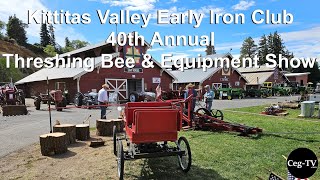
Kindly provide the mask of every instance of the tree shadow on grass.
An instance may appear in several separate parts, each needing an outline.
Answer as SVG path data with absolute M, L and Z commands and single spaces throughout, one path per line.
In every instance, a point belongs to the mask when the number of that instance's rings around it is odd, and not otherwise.
M 139 176 L 135 175 L 130 175 L 137 179 L 143 180 L 146 179 L 152 179 L 156 180 L 167 179 L 208 179 L 223 180 L 227 180 L 227 179 L 218 174 L 215 170 L 211 169 L 205 169 L 195 165 L 192 165 L 190 170 L 188 173 L 184 173 L 180 168 L 178 164 L 178 158 L 176 157 L 166 157 L 162 158 L 156 158 L 144 159 L 140 174 Z
M 280 138 L 284 139 L 297 141 L 310 143 L 319 142 L 320 142 L 319 140 L 315 140 L 309 139 L 311 140 L 306 139 L 291 137 L 287 136 L 291 134 L 284 135 L 276 134 L 260 134 L 259 136 L 251 137 L 253 139 L 262 139 L 264 137 L 271 137 Z

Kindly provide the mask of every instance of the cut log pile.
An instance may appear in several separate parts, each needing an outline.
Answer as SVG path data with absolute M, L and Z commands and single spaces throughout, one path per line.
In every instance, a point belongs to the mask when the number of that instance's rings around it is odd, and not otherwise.
M 76 126 L 72 124 L 61 124 L 59 125 L 54 125 L 53 128 L 53 132 L 62 132 L 66 133 L 66 142 L 68 145 L 76 142 Z
M 45 156 L 49 156 L 52 155 L 65 153 L 67 150 L 66 137 L 67 139 L 66 133 L 56 132 L 57 133 L 52 133 L 41 135 L 40 138 L 41 154 Z
M 90 124 L 80 124 L 76 125 L 70 124 L 61 124 L 58 120 L 53 127 L 53 133 L 45 134 L 40 136 L 41 154 L 45 156 L 49 156 L 62 153 L 67 152 L 67 146 L 71 144 L 76 142 L 76 139 L 83 141 L 90 139 Z M 99 119 L 96 121 L 97 135 L 100 136 L 113 136 L 113 126 L 116 126 L 118 132 L 123 132 L 124 126 L 124 121 L 121 119 L 113 119 L 107 120 L 103 119 Z M 90 147 L 104 146 L 105 141 L 100 138 L 95 140 L 90 141 Z
M 117 132 L 123 132 L 124 125 L 124 121 L 121 119 L 107 119 L 109 120 L 103 119 L 98 119 L 96 122 L 96 129 L 97 127 L 96 135 L 101 136 L 112 136 L 113 134 L 113 126 L 115 125 L 117 129 Z

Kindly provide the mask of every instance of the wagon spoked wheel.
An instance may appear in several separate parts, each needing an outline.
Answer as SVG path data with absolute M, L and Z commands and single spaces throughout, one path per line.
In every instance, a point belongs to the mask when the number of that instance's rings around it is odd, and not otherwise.
M 178 141 L 178 147 L 180 151 L 184 151 L 184 154 L 178 156 L 179 165 L 183 172 L 188 172 L 190 169 L 192 161 L 191 152 L 191 150 L 188 142 L 186 138 L 184 137 L 180 137 Z
M 113 126 L 113 147 L 114 155 L 117 156 L 117 149 L 116 145 L 117 141 L 116 136 L 116 126 Z
M 117 167 L 118 171 L 118 176 L 120 180 L 123 180 L 124 176 L 124 154 L 122 142 L 121 140 L 116 141 L 118 142 L 117 151 L 117 161 L 118 169 Z
M 221 110 L 215 109 L 214 108 L 211 112 L 213 117 L 219 119 L 219 120 L 223 120 L 224 118 L 224 116 Z

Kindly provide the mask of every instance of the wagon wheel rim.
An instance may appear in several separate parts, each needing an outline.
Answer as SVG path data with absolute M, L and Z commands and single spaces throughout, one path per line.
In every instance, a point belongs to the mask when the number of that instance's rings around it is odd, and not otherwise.
M 117 155 L 117 146 L 116 131 L 116 126 L 113 126 L 113 147 L 114 155 L 118 156 Z
M 116 142 L 118 143 L 117 150 L 117 164 L 118 176 L 120 180 L 124 179 L 123 178 L 124 170 L 124 155 L 122 142 L 119 140 Z
M 188 142 L 186 138 L 184 137 L 180 137 L 178 141 L 178 147 L 180 151 L 184 151 L 185 152 L 181 155 L 178 155 L 179 165 L 182 170 L 182 171 L 187 172 L 190 170 L 191 164 L 192 163 L 191 150 Z

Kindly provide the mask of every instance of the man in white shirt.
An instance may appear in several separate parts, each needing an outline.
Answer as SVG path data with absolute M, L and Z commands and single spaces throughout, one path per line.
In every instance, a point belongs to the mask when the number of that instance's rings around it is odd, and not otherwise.
M 103 88 L 99 90 L 98 95 L 98 100 L 101 111 L 101 119 L 106 119 L 106 108 L 108 101 L 108 96 L 107 91 L 109 88 L 110 87 L 106 84 L 103 84 L 102 87 Z

